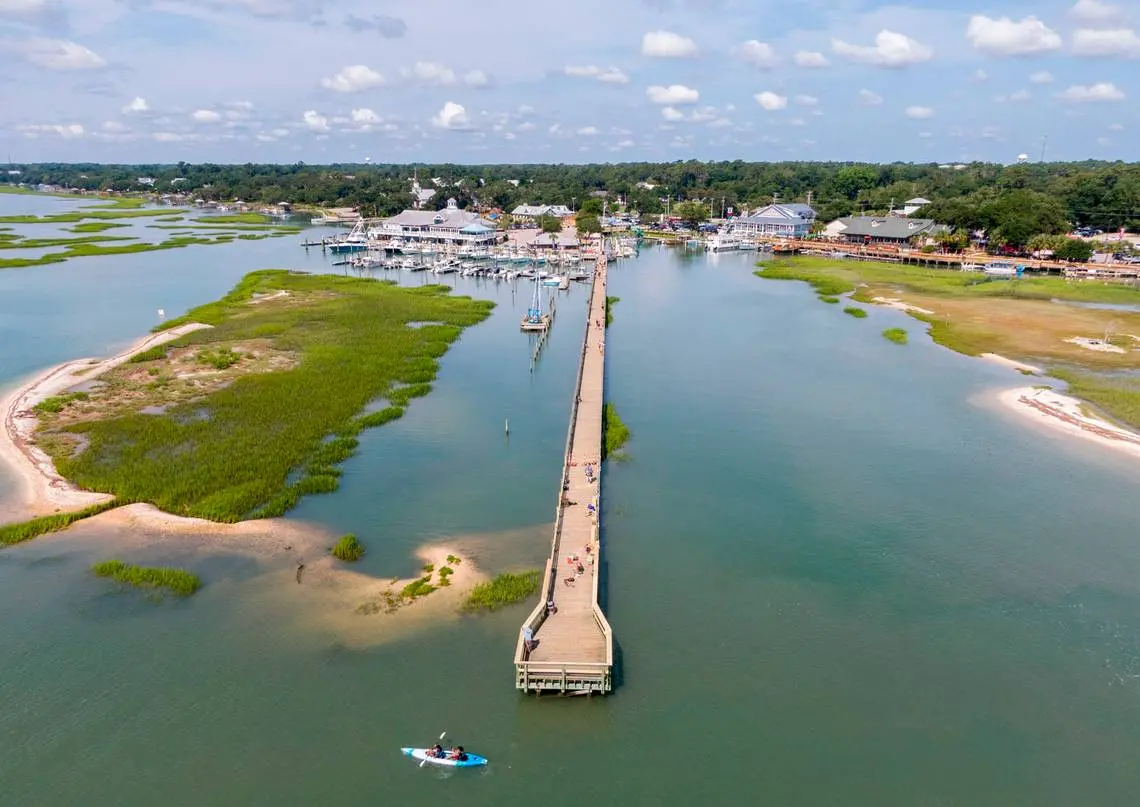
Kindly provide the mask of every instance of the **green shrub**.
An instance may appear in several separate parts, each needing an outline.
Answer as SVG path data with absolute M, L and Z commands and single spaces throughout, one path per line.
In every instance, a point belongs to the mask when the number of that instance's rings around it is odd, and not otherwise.
M 331 551 L 334 556 L 342 561 L 351 562 L 358 560 L 365 554 L 365 550 L 362 544 L 360 543 L 355 534 L 350 533 L 341 537 L 332 548 Z
M 843 309 L 844 312 L 855 318 L 866 318 L 868 315 L 864 309 L 852 306 L 848 306 Z
M 605 403 L 603 410 L 603 443 L 602 460 L 620 451 L 631 435 L 629 428 L 623 423 L 618 414 L 615 406 L 611 403 Z
M 908 338 L 907 330 L 900 328 L 888 328 L 881 333 L 888 340 L 897 344 L 907 344 Z

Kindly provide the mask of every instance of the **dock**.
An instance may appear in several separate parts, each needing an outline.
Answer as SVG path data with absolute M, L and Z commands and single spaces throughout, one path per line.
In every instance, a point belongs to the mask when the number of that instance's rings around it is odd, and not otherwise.
M 553 538 L 545 569 L 539 602 L 523 624 L 515 649 L 516 688 L 526 693 L 573 695 L 606 694 L 613 689 L 613 633 L 599 602 L 599 581 L 603 550 L 600 533 L 605 346 L 605 315 L 607 260 L 599 256 L 592 282 L 586 331 L 580 356 L 558 495 Z

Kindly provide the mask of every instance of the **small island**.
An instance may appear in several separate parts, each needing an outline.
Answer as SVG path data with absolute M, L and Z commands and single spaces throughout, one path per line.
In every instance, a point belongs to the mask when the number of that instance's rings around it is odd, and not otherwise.
M 355 452 L 360 432 L 398 419 L 413 399 L 429 394 L 441 357 L 465 328 L 485 320 L 494 304 L 451 294 L 446 286 L 405 287 L 370 279 L 268 270 L 248 274 L 229 295 L 163 324 L 150 347 L 124 355 L 89 377 L 71 370 L 71 386 L 33 406 L 37 426 L 27 446 L 11 430 L 5 437 L 26 452 L 43 451 L 66 482 L 114 500 L 83 512 L 89 515 L 116 504 L 149 503 L 169 514 L 226 522 L 278 516 L 292 508 L 302 496 L 334 491 L 340 482 L 338 464 Z M 70 524 L 75 518 L 62 514 L 10 527 L 12 541 Z M 45 464 L 28 457 L 42 472 Z

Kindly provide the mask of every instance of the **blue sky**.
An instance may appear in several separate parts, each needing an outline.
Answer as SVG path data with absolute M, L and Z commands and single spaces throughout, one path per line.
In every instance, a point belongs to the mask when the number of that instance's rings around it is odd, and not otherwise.
M 1099 1 L 962 0 L 895 5 L 859 0 L 578 0 L 572 3 L 491 0 L 0 0 L 0 154 L 16 161 L 189 162 L 295 162 L 565 162 L 696 159 L 926 161 L 1013 160 L 1022 152 L 1037 160 L 1048 137 L 1048 159 L 1140 159 L 1140 4 Z

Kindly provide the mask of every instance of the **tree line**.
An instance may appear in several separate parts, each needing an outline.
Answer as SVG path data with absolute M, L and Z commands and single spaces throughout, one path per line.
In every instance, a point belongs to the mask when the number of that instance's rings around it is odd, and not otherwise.
M 684 202 L 700 203 L 712 217 L 777 201 L 810 201 L 822 222 L 852 214 L 885 214 L 917 196 L 933 202 L 918 214 L 964 230 L 984 229 L 1003 243 L 1025 245 L 1034 235 L 1063 233 L 1076 226 L 1140 229 L 1140 163 L 1106 162 L 940 165 L 903 163 L 877 164 L 806 162 L 761 163 L 680 161 L 676 162 L 575 165 L 397 165 L 357 164 L 311 165 L 207 164 L 137 165 L 57 164 L 13 165 L 2 181 L 35 184 L 43 183 L 87 190 L 185 192 L 206 200 L 358 207 L 367 215 L 391 215 L 411 205 L 411 177 L 438 191 L 430 206 L 441 207 L 452 197 L 462 207 L 483 205 L 508 211 L 520 204 L 567 204 L 577 210 L 587 203 L 593 208 L 603 193 L 613 211 L 618 200 L 643 215 L 659 214 Z M 155 179 L 153 188 L 139 185 L 140 176 Z

